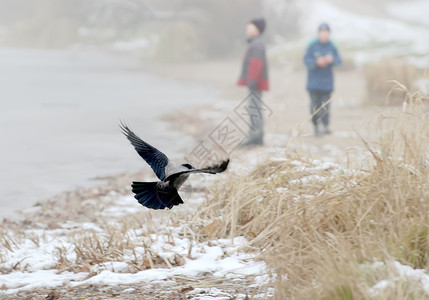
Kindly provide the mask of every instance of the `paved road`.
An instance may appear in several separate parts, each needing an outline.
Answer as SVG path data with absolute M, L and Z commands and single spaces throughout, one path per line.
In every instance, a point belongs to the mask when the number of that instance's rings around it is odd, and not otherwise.
M 134 60 L 96 53 L 78 53 L 34 50 L 0 49 L 0 138 L 0 218 L 16 216 L 15 211 L 30 206 L 57 193 L 93 184 L 96 177 L 110 175 L 128 170 L 135 171 L 146 167 L 120 133 L 117 125 L 119 118 L 125 118 L 136 133 L 163 149 L 169 155 L 182 156 L 193 140 L 176 132 L 167 132 L 166 124 L 156 119 L 170 108 L 179 112 L 187 106 L 199 104 L 203 105 L 216 100 L 217 92 L 206 87 L 154 77 L 141 71 L 142 67 Z

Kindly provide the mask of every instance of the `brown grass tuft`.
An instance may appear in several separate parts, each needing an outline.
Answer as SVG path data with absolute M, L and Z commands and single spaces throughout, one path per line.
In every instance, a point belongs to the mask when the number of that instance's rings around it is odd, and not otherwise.
M 408 87 L 415 87 L 418 76 L 418 72 L 416 68 L 403 60 L 383 60 L 379 62 L 368 65 L 365 67 L 364 72 L 367 90 L 367 96 L 371 104 L 380 105 L 394 105 L 401 104 L 405 96 L 407 95 L 407 91 L 402 88 L 395 88 L 396 86 L 394 80 Z
M 428 157 L 429 149 L 429 120 L 421 97 L 417 94 L 407 94 L 407 105 L 388 116 L 380 116 L 376 125 L 378 140 L 373 142 L 363 140 L 370 155 L 364 169 L 346 169 L 337 165 L 321 164 L 299 155 L 285 154 L 285 161 L 268 161 L 257 166 L 249 174 L 231 174 L 225 181 L 214 186 L 208 194 L 211 198 L 201 214 L 215 224 L 210 229 L 211 236 L 228 237 L 243 235 L 249 239 L 248 249 L 260 251 L 261 257 L 277 274 L 277 299 L 295 298 L 312 299 L 358 299 L 371 297 L 371 287 L 382 279 L 396 277 L 396 271 L 389 267 L 394 261 L 416 268 L 429 269 L 429 181 Z M 425 293 L 418 284 L 400 283 L 378 291 L 379 299 L 419 298 Z M 375 268 L 375 262 L 384 262 L 384 268 Z

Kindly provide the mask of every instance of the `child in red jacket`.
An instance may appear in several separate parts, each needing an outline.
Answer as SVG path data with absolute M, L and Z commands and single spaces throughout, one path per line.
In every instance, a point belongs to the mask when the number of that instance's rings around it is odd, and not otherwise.
M 268 73 L 268 69 L 265 50 L 265 43 L 262 35 L 265 29 L 265 20 L 262 18 L 258 18 L 250 21 L 246 26 L 246 33 L 249 45 L 244 58 L 241 75 L 238 81 L 238 85 L 249 87 L 249 113 L 251 117 L 251 124 L 248 139 L 241 146 L 256 145 L 263 145 L 263 123 L 262 110 L 261 92 L 269 90 Z M 258 113 L 252 113 L 252 110 L 259 109 Z

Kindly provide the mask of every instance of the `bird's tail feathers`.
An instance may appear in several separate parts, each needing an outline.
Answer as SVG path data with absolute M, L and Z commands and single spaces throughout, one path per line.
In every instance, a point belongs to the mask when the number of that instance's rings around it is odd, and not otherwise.
M 173 206 L 178 205 L 183 203 L 183 201 L 175 188 L 171 188 L 167 190 L 159 188 L 157 184 L 159 182 L 132 182 L 132 190 L 135 195 L 134 197 L 138 200 L 139 203 L 148 208 L 157 209 L 163 209 L 167 208 L 171 209 Z

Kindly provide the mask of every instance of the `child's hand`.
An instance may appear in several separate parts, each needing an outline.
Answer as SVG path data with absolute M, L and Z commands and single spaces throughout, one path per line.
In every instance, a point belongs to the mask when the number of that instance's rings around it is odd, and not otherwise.
M 325 57 L 325 61 L 327 65 L 333 64 L 334 62 L 334 60 L 332 56 L 330 55 L 326 55 Z
M 318 57 L 316 60 L 316 64 L 318 67 L 322 67 L 322 68 L 327 66 L 326 57 L 327 56 L 320 56 L 322 57 Z

